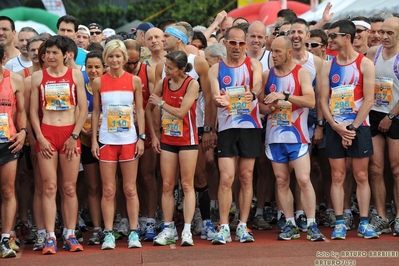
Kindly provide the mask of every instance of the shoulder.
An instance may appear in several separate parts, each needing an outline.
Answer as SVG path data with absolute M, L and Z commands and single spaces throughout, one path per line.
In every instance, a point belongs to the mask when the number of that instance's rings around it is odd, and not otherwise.
M 16 73 L 12 72 L 10 72 L 10 76 L 11 80 L 13 83 L 18 82 L 18 84 L 22 83 L 23 81 L 23 80 L 22 76 Z

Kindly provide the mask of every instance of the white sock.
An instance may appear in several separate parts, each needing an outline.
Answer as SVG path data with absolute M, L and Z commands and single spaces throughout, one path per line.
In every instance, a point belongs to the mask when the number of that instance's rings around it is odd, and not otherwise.
M 72 229 L 67 229 L 66 238 L 69 238 L 70 236 L 75 234 L 74 231 L 76 230 Z
M 66 236 L 67 234 L 67 228 L 65 227 L 64 226 L 62 235 Z
M 295 218 L 298 219 L 301 214 L 304 214 L 304 211 L 302 210 L 297 210 L 295 213 Z
M 6 233 L 2 234 L 1 235 L 1 241 L 5 238 L 10 238 L 10 234 L 4 234 Z
M 39 234 L 46 234 L 46 229 L 41 229 L 37 231 Z
M 263 217 L 263 209 L 261 208 L 257 208 L 256 210 L 255 217 L 259 215 L 262 215 Z
M 292 225 L 296 226 L 295 218 L 293 217 L 289 217 L 291 218 L 286 218 L 286 219 L 287 224 L 290 220 L 292 224 Z
M 11 230 L 13 231 L 10 231 L 10 235 L 16 235 L 16 234 L 15 230 Z
M 352 215 L 351 209 L 344 209 L 344 213 L 348 215 Z
M 277 220 L 279 220 L 284 213 L 282 210 L 278 210 L 277 213 Z
M 378 213 L 376 209 L 374 208 L 373 207 L 372 214 L 377 215 L 378 215 Z
M 47 234 L 47 238 L 50 238 L 51 237 L 56 239 L 55 232 L 50 232 L 48 233 Z
M 183 231 L 186 231 L 191 232 L 191 223 L 189 224 L 190 223 L 185 223 L 184 226 Z
M 316 223 L 316 222 L 315 218 L 307 218 L 307 227 L 309 227 L 311 223 Z

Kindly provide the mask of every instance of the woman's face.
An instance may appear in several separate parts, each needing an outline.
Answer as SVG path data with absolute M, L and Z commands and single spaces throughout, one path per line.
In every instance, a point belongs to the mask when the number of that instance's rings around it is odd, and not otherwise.
M 197 48 L 199 50 L 203 50 L 205 48 L 201 41 L 199 39 L 195 39 L 193 40 L 192 40 L 191 44 Z
M 124 55 L 123 55 L 122 51 L 118 48 L 111 52 L 113 53 L 108 54 L 106 59 L 106 63 L 109 67 L 111 71 L 112 70 L 122 69 L 124 65 L 125 61 Z
M 94 58 L 88 58 L 86 62 L 86 71 L 90 80 L 92 80 L 104 74 L 105 68 L 101 60 L 97 57 L 92 57 Z
M 183 73 L 183 70 L 179 69 L 176 64 L 176 63 L 168 59 L 166 59 L 165 66 L 165 73 L 166 77 L 170 79 L 178 77 Z

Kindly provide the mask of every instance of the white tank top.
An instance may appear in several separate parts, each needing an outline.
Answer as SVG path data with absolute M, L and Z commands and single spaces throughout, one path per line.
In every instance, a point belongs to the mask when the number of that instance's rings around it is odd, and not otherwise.
M 315 87 L 316 83 L 316 70 L 314 62 L 314 55 L 311 53 L 307 52 L 308 56 L 308 60 L 301 66 L 308 70 L 311 76 L 312 84 L 313 87 Z

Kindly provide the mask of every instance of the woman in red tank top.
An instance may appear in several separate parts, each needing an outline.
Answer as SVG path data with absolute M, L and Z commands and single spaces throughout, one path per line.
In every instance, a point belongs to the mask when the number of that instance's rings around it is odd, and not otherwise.
M 166 78 L 159 81 L 149 99 L 150 107 L 151 111 L 156 105 L 162 112 L 162 136 L 156 133 L 159 127 L 159 121 L 156 121 L 158 126 L 151 126 L 152 138 L 152 144 L 155 151 L 160 154 L 160 160 L 161 172 L 163 180 L 162 202 L 162 206 L 164 217 L 164 229 L 154 240 L 154 245 L 166 245 L 175 242 L 173 217 L 174 203 L 173 189 L 176 183 L 175 179 L 179 171 L 184 194 L 184 219 L 185 223 L 182 235 L 182 240 L 181 245 L 193 245 L 192 235 L 190 229 L 195 207 L 194 176 L 198 154 L 198 140 L 195 115 L 196 101 L 199 91 L 199 84 L 185 73 L 191 71 L 192 65 L 187 63 L 187 56 L 185 52 L 181 51 L 175 51 L 166 55 L 165 70 Z M 149 123 L 153 122 L 151 113 L 148 113 L 147 118 Z

